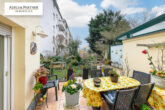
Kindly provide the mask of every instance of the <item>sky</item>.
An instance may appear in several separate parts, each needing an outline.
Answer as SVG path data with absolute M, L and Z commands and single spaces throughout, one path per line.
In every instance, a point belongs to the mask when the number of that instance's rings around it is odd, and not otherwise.
M 85 39 L 85 38 L 89 36 L 89 31 L 88 25 L 90 20 L 96 16 L 97 14 L 101 13 L 103 9 L 107 10 L 111 9 L 115 11 L 119 11 L 120 10 L 122 14 L 129 16 L 135 16 L 136 18 L 136 15 L 145 12 L 143 11 L 148 11 L 148 12 L 153 14 L 156 16 L 158 16 L 164 13 L 165 13 L 165 0 L 59 0 L 57 1 L 62 15 L 64 19 L 66 19 L 67 22 L 69 26 L 73 38 L 78 38 L 82 42 L 80 46 L 80 48 L 82 48 L 86 46 L 88 46 L 88 44 Z

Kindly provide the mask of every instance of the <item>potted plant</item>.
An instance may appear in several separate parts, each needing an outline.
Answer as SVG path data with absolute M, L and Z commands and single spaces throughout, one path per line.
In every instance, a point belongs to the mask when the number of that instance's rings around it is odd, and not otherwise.
M 37 95 L 40 91 L 40 89 L 44 86 L 39 82 L 37 82 L 33 88 L 33 89 Z
M 44 86 L 47 82 L 49 72 L 49 70 L 43 67 L 40 67 L 35 73 L 36 82 L 39 82 L 43 84 Z
M 65 92 L 66 106 L 71 106 L 71 107 L 75 106 L 79 104 L 79 95 L 81 88 L 82 90 L 82 86 L 79 81 L 78 83 L 74 77 L 74 74 L 72 74 L 70 78 L 67 82 L 65 82 L 63 86 L 62 91 Z
M 38 103 L 41 104 L 43 104 L 46 100 L 46 95 L 44 95 L 38 99 Z
M 152 74 L 151 81 L 156 83 L 156 85 L 162 88 L 165 88 L 165 84 L 164 86 L 165 82 L 165 72 L 163 71 L 159 71 L 151 69 L 150 72 Z
M 164 61 L 162 58 L 161 61 L 162 66 L 161 67 L 158 63 L 156 66 L 152 60 L 152 57 L 147 50 L 143 50 L 142 52 L 143 54 L 147 54 L 148 56 L 148 58 L 147 58 L 149 62 L 149 66 L 150 64 L 152 69 L 149 71 L 152 75 L 151 76 L 151 82 L 155 82 L 156 85 L 162 88 L 165 88 L 165 84 L 164 86 L 165 82 L 165 70 L 163 70 L 164 66 L 163 67 Z M 164 56 L 163 52 L 162 51 L 162 56 Z
M 118 82 L 119 74 L 116 74 L 118 73 L 114 70 L 110 71 L 110 77 L 112 82 L 117 83 Z

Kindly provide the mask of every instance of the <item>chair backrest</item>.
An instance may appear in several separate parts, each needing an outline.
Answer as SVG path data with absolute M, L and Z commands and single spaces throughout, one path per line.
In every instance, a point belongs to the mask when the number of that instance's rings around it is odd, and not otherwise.
M 118 90 L 116 94 L 115 102 L 114 109 L 112 110 L 130 110 L 132 107 L 133 102 L 135 95 L 138 90 L 138 88 L 132 88 L 134 89 L 122 90 Z
M 105 76 L 109 76 L 110 75 L 109 71 L 113 69 L 111 68 L 105 68 L 104 71 Z
M 154 83 L 149 83 L 147 84 L 141 85 L 140 84 L 139 89 L 136 95 L 135 100 L 135 105 L 139 107 L 141 107 L 141 105 L 147 103 L 149 96 L 150 96 L 154 86 Z
M 133 78 L 137 80 L 142 84 L 146 84 L 151 82 L 151 75 L 143 72 L 137 71 L 134 70 L 133 73 Z
M 98 77 L 102 77 L 101 70 L 99 69 L 100 70 L 96 69 L 92 69 L 91 71 L 90 69 L 91 77 L 93 78 Z

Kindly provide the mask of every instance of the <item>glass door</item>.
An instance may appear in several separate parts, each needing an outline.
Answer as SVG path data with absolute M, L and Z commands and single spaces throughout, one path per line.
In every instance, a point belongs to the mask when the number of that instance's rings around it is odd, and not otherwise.
M 3 107 L 4 103 L 3 105 L 4 99 L 3 95 L 4 93 L 3 94 L 4 89 L 4 85 L 3 87 L 4 83 L 4 75 L 3 77 L 4 69 L 4 37 L 0 36 L 0 89 L 1 87 L 0 92 L 0 110 L 3 110 Z
M 11 62 L 11 44 L 10 39 L 9 37 L 5 37 L 0 35 L 0 110 L 10 110 L 11 93 L 10 90 L 11 92 L 10 88 L 11 90 L 10 83 L 10 72 L 11 74 L 10 70 L 11 64 L 10 66 Z

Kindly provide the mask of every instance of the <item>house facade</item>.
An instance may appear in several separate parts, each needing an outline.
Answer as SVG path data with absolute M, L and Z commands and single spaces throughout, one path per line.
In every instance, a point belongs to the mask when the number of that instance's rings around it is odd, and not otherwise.
M 150 63 L 147 58 L 148 58 L 148 55 L 144 55 L 142 52 L 143 50 L 147 50 L 152 57 L 153 62 L 156 66 L 160 65 L 158 66 L 162 65 L 161 60 L 161 49 L 165 47 L 165 14 L 163 14 L 159 16 L 137 27 L 117 37 L 116 40 L 121 41 L 122 41 L 122 54 L 123 66 L 124 70 L 128 69 L 129 67 L 129 75 L 131 76 L 133 72 L 133 70 L 137 70 L 142 71 L 148 73 L 151 69 L 152 65 L 148 64 Z M 165 55 L 165 50 L 164 53 Z
M 42 0 L 42 1 L 44 5 L 43 11 L 44 15 L 41 18 L 41 26 L 44 31 L 48 36 L 47 38 L 41 39 L 41 53 L 45 56 L 62 56 L 68 52 L 67 46 L 72 39 L 72 36 L 69 29 L 68 25 L 66 21 L 62 16 L 60 12 L 59 6 L 58 5 L 56 1 L 57 0 Z
M 50 7 L 45 10 L 44 8 L 44 16 L 6 16 L 5 13 L 4 6 L 5 2 L 20 2 L 20 0 L 0 0 L 0 89 L 0 110 L 26 110 L 31 103 L 34 96 L 34 92 L 33 89 L 35 82 L 34 72 L 40 67 L 40 51 L 44 53 L 46 51 L 50 51 L 51 55 L 57 55 L 57 51 L 59 55 L 63 54 L 68 51 L 65 47 L 72 39 L 68 26 L 66 22 L 62 17 L 58 11 L 56 7 L 56 2 L 53 0 L 21 0 L 21 2 L 43 2 L 44 7 Z M 39 29 L 49 36 L 45 38 L 41 38 L 41 35 L 34 33 Z M 31 51 L 34 43 L 37 51 L 33 54 Z M 55 23 L 49 19 L 54 19 L 54 13 L 55 15 Z M 63 32 L 58 30 L 62 29 L 63 28 L 66 30 Z M 51 13 L 51 5 L 54 9 Z M 46 12 L 49 8 L 50 13 Z M 66 50 L 64 53 L 60 51 Z M 59 18 L 56 18 L 56 13 Z M 61 42 L 56 41 L 59 39 Z

